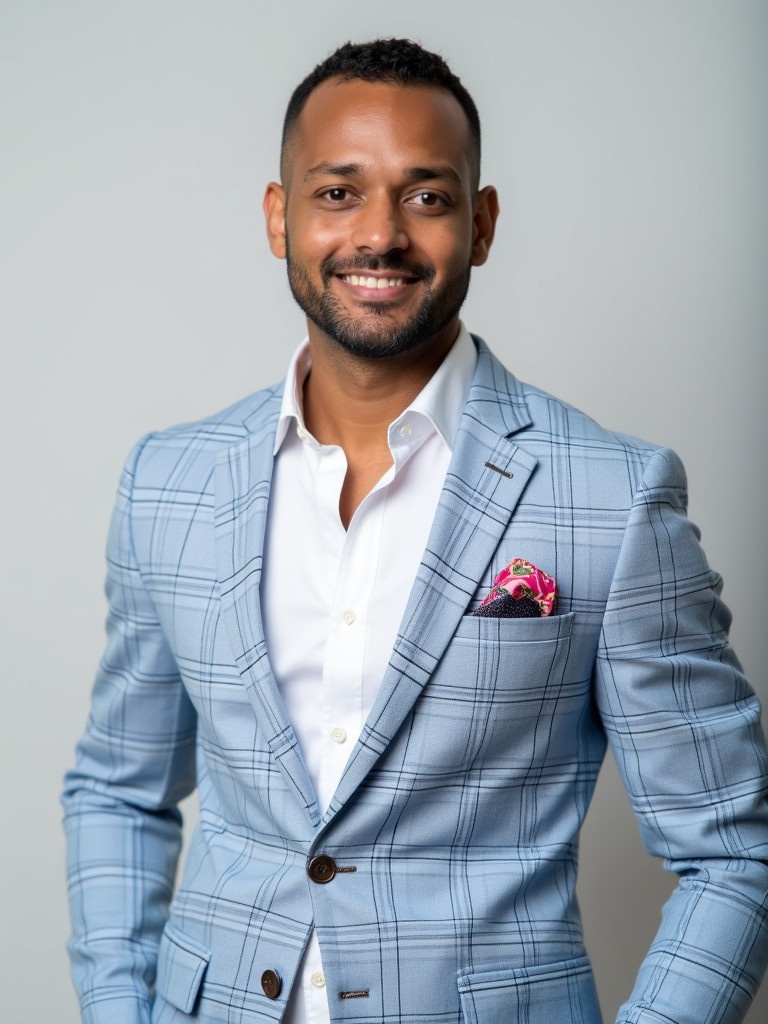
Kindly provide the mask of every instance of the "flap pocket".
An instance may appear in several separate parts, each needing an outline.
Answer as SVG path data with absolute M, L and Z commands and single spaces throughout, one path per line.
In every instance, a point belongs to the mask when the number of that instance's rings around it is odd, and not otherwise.
M 206 969 L 210 958 L 210 951 L 195 940 L 183 933 L 170 923 L 166 924 L 159 948 L 157 982 L 157 991 L 167 1002 L 185 1013 L 191 1013 Z
M 590 964 L 587 955 L 563 961 L 534 967 L 459 975 L 458 986 L 465 1021 L 469 1024 L 508 1024 L 511 1020 L 519 1024 L 600 1024 L 601 1016 Z

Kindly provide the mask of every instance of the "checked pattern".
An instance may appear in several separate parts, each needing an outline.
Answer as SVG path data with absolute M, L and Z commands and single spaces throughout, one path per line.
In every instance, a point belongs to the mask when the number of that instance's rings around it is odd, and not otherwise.
M 768 958 L 768 823 L 765 757 L 756 702 L 727 640 L 729 617 L 686 512 L 684 472 L 675 454 L 601 429 L 584 415 L 511 377 L 478 338 L 479 362 L 433 528 L 380 692 L 327 813 L 321 815 L 271 668 L 261 622 L 259 583 L 280 388 L 259 392 L 214 418 L 149 436 L 133 450 L 122 477 L 108 545 L 108 643 L 94 686 L 92 713 L 64 792 L 73 934 L 69 947 L 85 1024 L 250 1024 L 281 1019 L 311 928 L 318 929 L 332 1020 L 372 1024 L 598 1024 L 599 1012 L 575 899 L 577 840 L 607 743 L 611 744 L 647 848 L 681 876 L 620 1019 L 624 1024 L 734 1024 L 742 1018 Z M 535 619 L 500 619 L 472 616 L 495 576 L 514 556 L 526 559 L 556 579 L 556 614 Z M 201 812 L 180 885 L 173 895 L 181 826 L 176 804 L 197 785 Z M 320 854 L 342 869 L 325 885 L 313 881 L 306 868 Z M 269 997 L 259 981 L 267 970 L 280 980 Z

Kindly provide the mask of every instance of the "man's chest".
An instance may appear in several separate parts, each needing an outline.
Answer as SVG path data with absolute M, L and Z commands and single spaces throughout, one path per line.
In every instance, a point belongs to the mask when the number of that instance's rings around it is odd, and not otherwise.
M 340 448 L 308 449 L 296 439 L 290 437 L 276 460 L 271 486 L 260 594 L 265 640 L 273 673 L 322 807 L 327 806 L 375 698 L 388 664 L 414 580 L 419 569 L 439 498 L 449 454 L 437 444 L 426 444 L 404 466 L 392 466 L 372 485 L 345 530 L 340 513 L 340 502 L 349 467 Z

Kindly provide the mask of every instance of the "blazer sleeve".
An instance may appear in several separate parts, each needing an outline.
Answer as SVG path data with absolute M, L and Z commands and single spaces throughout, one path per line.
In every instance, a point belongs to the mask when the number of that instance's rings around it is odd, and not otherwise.
M 139 444 L 130 457 L 122 475 L 108 541 L 106 590 L 109 603 L 106 650 L 94 684 L 91 715 L 77 751 L 76 767 L 66 775 L 63 797 L 67 843 L 67 876 L 73 932 L 69 945 L 74 984 L 80 997 L 84 1024 L 149 1024 L 159 939 L 167 916 L 180 845 L 181 818 L 176 804 L 194 788 L 196 719 L 137 564 L 131 533 L 131 512 L 134 468 L 142 450 Z
M 759 984 L 768 956 L 768 776 L 758 703 L 728 642 L 730 614 L 720 598 L 721 580 L 707 565 L 696 528 L 686 517 L 685 471 L 674 453 L 662 449 L 649 461 L 632 507 L 605 614 L 596 667 L 596 693 L 602 719 L 647 849 L 679 875 L 679 883 L 664 909 L 660 929 L 642 965 L 632 995 L 619 1012 L 620 1024 L 735 1024 L 742 1019 Z

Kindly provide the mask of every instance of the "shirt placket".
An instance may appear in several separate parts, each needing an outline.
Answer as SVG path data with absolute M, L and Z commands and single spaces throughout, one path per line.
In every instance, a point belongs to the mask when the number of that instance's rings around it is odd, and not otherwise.
M 370 494 L 356 511 L 345 534 L 336 571 L 331 601 L 321 689 L 321 711 L 324 742 L 318 796 L 324 809 L 329 805 L 363 724 L 363 695 L 365 656 L 369 625 L 369 603 L 378 568 L 383 516 L 381 501 Z M 336 518 L 338 522 L 338 496 L 337 492 Z

